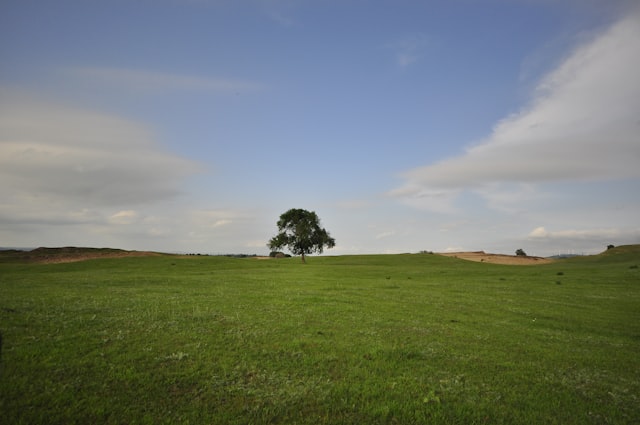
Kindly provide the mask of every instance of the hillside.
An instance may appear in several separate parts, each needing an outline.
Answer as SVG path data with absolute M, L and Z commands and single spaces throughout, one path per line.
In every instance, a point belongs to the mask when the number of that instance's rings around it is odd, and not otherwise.
M 30 251 L 10 250 L 0 251 L 0 262 L 10 262 L 14 261 L 23 262 L 48 263 L 63 263 L 80 261 L 92 259 L 105 258 L 137 257 L 144 256 L 155 256 L 163 254 L 145 251 L 130 251 L 118 249 L 106 248 L 66 247 L 53 248 L 41 247 Z

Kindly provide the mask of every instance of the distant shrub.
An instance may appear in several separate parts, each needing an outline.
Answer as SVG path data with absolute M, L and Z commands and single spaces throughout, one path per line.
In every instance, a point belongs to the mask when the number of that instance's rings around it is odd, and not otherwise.
M 272 258 L 288 258 L 292 256 L 279 251 L 278 251 L 273 251 L 268 255 Z
M 607 246 L 607 250 L 609 250 L 615 248 L 615 246 L 611 244 Z
M 527 255 L 523 249 L 517 249 L 515 253 L 516 253 L 517 256 L 527 256 Z

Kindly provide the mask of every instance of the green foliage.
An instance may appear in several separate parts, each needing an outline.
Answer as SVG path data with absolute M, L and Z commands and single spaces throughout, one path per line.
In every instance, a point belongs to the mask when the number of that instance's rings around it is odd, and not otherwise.
M 394 255 L 320 257 L 305 267 L 290 267 L 293 259 L 263 260 L 205 256 L 165 256 L 94 260 L 64 264 L 32 264 L 4 262 L 0 264 L 0 328 L 3 338 L 0 368 L 0 408 L 2 424 L 156 423 L 161 424 L 419 424 L 430 423 L 457 424 L 561 424 L 640 423 L 640 338 L 640 274 L 632 266 L 640 264 L 640 250 L 620 247 L 595 257 L 583 257 L 535 266 L 501 266 L 434 255 Z M 562 269 L 562 284 L 555 284 Z
M 268 246 L 271 250 L 278 250 L 286 246 L 294 255 L 301 255 L 304 262 L 305 255 L 316 252 L 322 254 L 324 247 L 331 248 L 335 246 L 335 241 L 324 228 L 320 228 L 320 221 L 315 212 L 311 212 L 301 209 L 291 209 L 281 215 L 277 224 L 279 233 L 269 241 Z
M 516 252 L 515 252 L 517 256 L 525 256 L 527 255 L 523 249 L 517 249 Z
M 287 258 L 292 256 L 279 251 L 272 251 L 271 253 L 270 251 L 269 257 L 274 258 Z

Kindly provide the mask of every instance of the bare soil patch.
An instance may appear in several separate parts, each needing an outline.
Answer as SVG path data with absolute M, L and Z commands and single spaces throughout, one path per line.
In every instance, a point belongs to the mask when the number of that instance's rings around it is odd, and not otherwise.
M 486 253 L 483 251 L 477 251 L 473 252 L 455 252 L 437 253 L 440 255 L 458 258 L 471 261 L 491 263 L 492 264 L 515 265 L 534 265 L 545 264 L 553 262 L 555 260 L 547 258 L 532 256 L 522 256 Z

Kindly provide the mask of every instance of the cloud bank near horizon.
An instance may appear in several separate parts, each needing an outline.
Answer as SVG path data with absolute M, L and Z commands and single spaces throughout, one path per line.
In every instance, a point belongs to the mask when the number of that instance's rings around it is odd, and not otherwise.
M 236 239 L 245 246 L 257 246 L 255 238 L 264 225 L 256 227 L 254 213 L 240 209 L 203 209 L 185 189 L 188 178 L 206 171 L 200 162 L 182 157 L 167 150 L 159 143 L 149 127 L 139 122 L 93 110 L 67 106 L 59 102 L 42 100 L 24 92 L 3 89 L 0 101 L 0 196 L 4 201 L 0 206 L 0 240 L 22 239 L 22 246 L 39 246 L 51 239 L 59 240 L 58 245 L 86 245 L 87 237 L 93 241 L 91 245 L 120 246 L 130 249 L 148 249 L 159 244 L 178 251 L 198 248 L 208 241 L 223 237 Z
M 150 130 L 138 123 L 111 115 L 35 100 L 21 95 L 8 95 L 0 103 L 0 177 L 4 183 L 2 189 L 4 198 L 25 201 L 29 199 L 48 199 L 53 203 L 70 201 L 85 206 L 116 206 L 147 203 L 175 197 L 180 193 L 180 183 L 184 178 L 201 170 L 201 165 L 194 161 L 182 158 L 165 151 L 156 143 Z
M 626 17 L 587 43 L 576 48 L 556 69 L 545 76 L 537 87 L 529 107 L 500 121 L 487 139 L 467 149 L 462 155 L 408 171 L 403 175 L 405 183 L 389 193 L 415 207 L 443 212 L 453 210 L 453 204 L 463 190 L 474 190 L 488 201 L 494 192 L 490 188 L 508 185 L 530 189 L 530 185 L 558 182 L 582 182 L 640 178 L 640 144 L 637 139 L 640 132 L 640 78 L 636 72 L 640 67 L 640 12 Z

